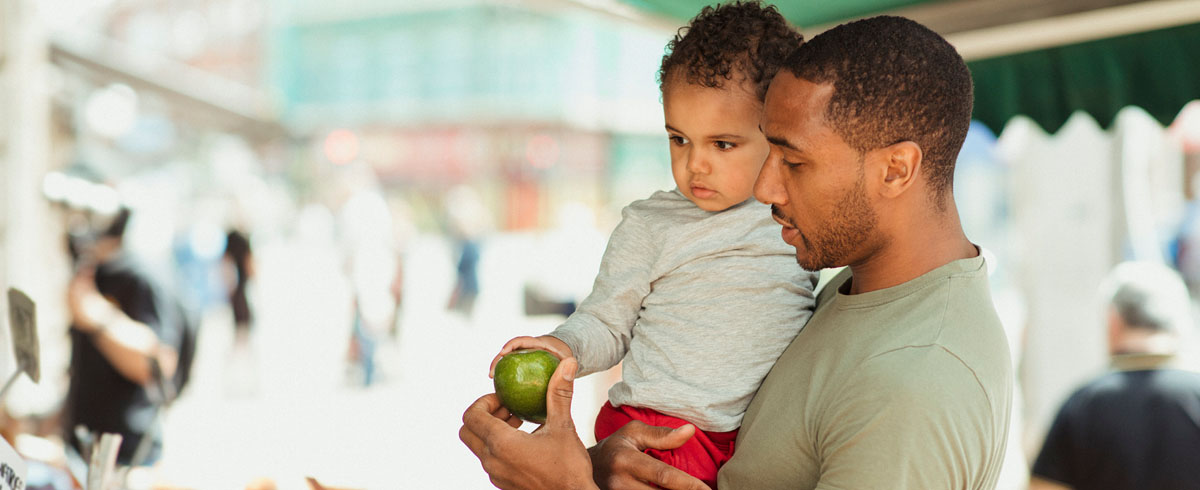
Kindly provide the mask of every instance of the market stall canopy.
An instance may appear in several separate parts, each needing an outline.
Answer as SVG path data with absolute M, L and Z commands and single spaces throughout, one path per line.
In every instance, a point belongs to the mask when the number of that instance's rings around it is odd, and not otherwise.
M 1074 111 L 1086 111 L 1104 127 L 1108 127 L 1120 109 L 1127 106 L 1139 106 L 1165 126 L 1171 125 L 1185 104 L 1200 97 L 1200 23 L 1146 32 L 970 62 L 976 93 L 974 117 L 998 133 L 1011 117 L 1020 114 L 1033 118 L 1045 131 L 1056 132 Z
M 1200 1 L 1190 0 L 844 0 L 836 2 L 793 0 L 774 1 L 781 13 L 810 37 L 839 23 L 880 14 L 892 14 L 912 18 L 946 36 L 968 60 L 976 86 L 975 118 L 998 132 L 1011 117 L 1021 114 L 1032 118 L 1047 131 L 1055 132 L 1075 111 L 1085 111 L 1106 127 L 1121 108 L 1132 105 L 1141 107 L 1168 126 L 1187 102 L 1200 98 Z M 712 0 L 619 0 L 649 15 L 673 19 L 681 25 Z

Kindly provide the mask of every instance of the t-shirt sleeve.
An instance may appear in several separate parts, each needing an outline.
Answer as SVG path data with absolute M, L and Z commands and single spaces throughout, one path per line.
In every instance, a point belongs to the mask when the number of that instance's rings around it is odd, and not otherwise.
M 1078 448 L 1071 431 L 1073 402 L 1077 396 L 1073 396 L 1060 409 L 1045 439 L 1041 450 L 1032 468 L 1031 473 L 1040 478 L 1064 484 L 1069 486 L 1075 479 L 1071 476 L 1075 474 L 1071 464 L 1070 454 L 1078 454 Z
M 968 481 L 978 481 L 999 431 L 994 425 L 991 405 L 984 390 L 972 371 L 955 356 L 938 345 L 908 347 L 880 355 L 866 361 L 840 392 L 821 419 L 817 448 L 823 462 L 817 488 L 831 490 L 965 488 Z
M 570 317 L 550 334 L 566 343 L 572 350 L 579 363 L 581 376 L 605 370 L 619 363 L 627 352 L 634 326 L 638 319 L 644 298 L 650 293 L 652 271 L 659 249 L 645 220 L 626 207 L 622 220 L 614 230 L 610 238 L 591 292 Z

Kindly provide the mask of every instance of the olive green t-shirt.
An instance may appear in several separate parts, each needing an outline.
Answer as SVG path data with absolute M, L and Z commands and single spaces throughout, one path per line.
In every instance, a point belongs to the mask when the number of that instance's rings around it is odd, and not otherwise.
M 820 294 L 815 314 L 774 365 L 750 404 L 736 442 L 735 453 L 718 475 L 721 490 L 778 489 L 992 489 L 996 484 L 1005 451 L 1013 384 L 1013 373 L 1005 335 L 991 300 L 983 255 L 955 261 L 898 286 L 849 296 L 850 270 L 842 271 Z

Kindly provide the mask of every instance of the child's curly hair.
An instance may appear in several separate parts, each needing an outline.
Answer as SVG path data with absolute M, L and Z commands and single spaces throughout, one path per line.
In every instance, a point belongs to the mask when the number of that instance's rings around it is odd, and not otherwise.
M 750 0 L 705 7 L 686 27 L 680 28 L 674 39 L 667 44 L 658 76 L 661 91 L 670 78 L 682 76 L 685 82 L 718 89 L 737 75 L 743 75 L 746 81 L 751 83 L 759 100 L 763 100 L 769 83 L 789 54 L 803 43 L 803 36 L 790 25 L 774 6 L 764 5 L 759 0 Z

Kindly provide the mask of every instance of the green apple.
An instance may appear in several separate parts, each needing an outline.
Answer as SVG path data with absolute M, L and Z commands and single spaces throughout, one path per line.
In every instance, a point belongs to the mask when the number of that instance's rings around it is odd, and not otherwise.
M 512 413 L 521 419 L 540 424 L 545 422 L 546 412 L 546 395 L 549 381 L 559 362 L 555 356 L 547 351 L 534 349 L 524 349 L 511 352 L 500 359 L 495 367 L 494 382 L 495 391 L 503 405 Z

